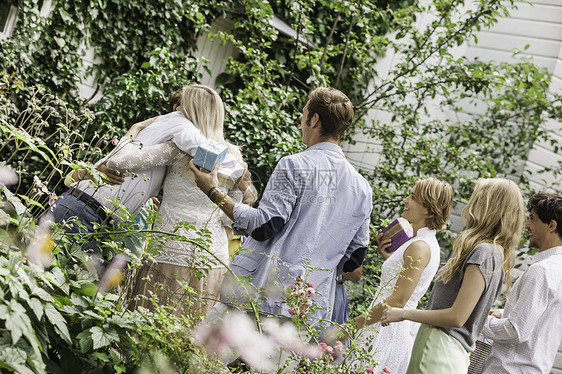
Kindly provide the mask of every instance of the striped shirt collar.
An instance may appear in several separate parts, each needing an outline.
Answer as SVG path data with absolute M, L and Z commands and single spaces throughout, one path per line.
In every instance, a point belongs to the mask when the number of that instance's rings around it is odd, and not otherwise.
M 562 246 L 556 246 L 541 252 L 539 252 L 533 256 L 532 264 L 546 259 L 554 255 L 561 254 L 562 254 Z

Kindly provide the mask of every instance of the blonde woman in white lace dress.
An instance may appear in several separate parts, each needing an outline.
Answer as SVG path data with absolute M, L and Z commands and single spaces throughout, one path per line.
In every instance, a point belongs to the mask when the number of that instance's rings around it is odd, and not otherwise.
M 405 373 L 410 359 L 410 354 L 419 324 L 408 321 L 392 324 L 387 327 L 382 327 L 379 321 L 386 306 L 416 309 L 420 299 L 426 292 L 440 265 L 440 248 L 436 238 L 436 232 L 445 226 L 451 210 L 454 192 L 451 186 L 445 181 L 435 178 L 424 178 L 416 181 L 409 196 L 404 200 L 404 208 L 402 216 L 410 222 L 414 230 L 414 236 L 392 253 L 385 250 L 390 246 L 390 240 L 380 243 L 381 232 L 377 238 L 380 253 L 386 259 L 381 268 L 381 281 L 374 300 L 370 305 L 368 314 L 358 316 L 354 320 L 359 330 L 356 336 L 361 347 L 375 353 L 371 357 L 367 356 L 356 358 L 359 366 L 372 366 L 376 364 L 387 367 L 395 374 Z
M 108 167 L 117 171 L 138 173 L 145 169 L 158 165 L 167 165 L 168 169 L 163 185 L 163 196 L 159 211 L 161 215 L 161 223 L 156 223 L 154 229 L 190 238 L 199 238 L 195 230 L 185 226 L 190 225 L 197 229 L 207 229 L 210 233 L 210 244 L 207 251 L 189 242 L 178 240 L 166 240 L 154 256 L 156 262 L 144 265 L 139 272 L 133 293 L 150 297 L 150 290 L 157 295 L 160 303 L 174 306 L 177 316 L 194 311 L 199 311 L 205 314 L 212 308 L 218 296 L 220 286 L 226 270 L 224 265 L 228 263 L 228 241 L 224 226 L 231 225 L 228 219 L 195 184 L 193 175 L 188 166 L 191 157 L 179 150 L 172 141 L 147 147 L 133 143 L 128 144 L 108 161 Z M 237 161 L 242 164 L 242 158 L 239 149 L 226 142 L 223 135 L 224 109 L 222 101 L 215 91 L 201 84 L 183 87 L 180 111 L 197 127 L 206 138 L 226 144 Z M 185 291 L 176 280 L 183 279 L 202 294 Z M 242 193 L 236 189 L 229 193 L 238 200 L 242 200 Z M 151 303 L 144 299 L 137 304 L 151 309 Z

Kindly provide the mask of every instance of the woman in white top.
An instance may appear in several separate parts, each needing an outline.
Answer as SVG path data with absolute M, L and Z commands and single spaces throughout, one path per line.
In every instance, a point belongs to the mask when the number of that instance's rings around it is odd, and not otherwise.
M 440 264 L 440 249 L 436 236 L 436 231 L 441 229 L 446 225 L 452 206 L 454 190 L 446 181 L 431 177 L 417 180 L 414 185 L 409 196 L 404 201 L 404 208 L 402 216 L 410 222 L 413 228 L 413 237 L 393 252 L 387 252 L 391 240 L 381 242 L 382 232 L 378 236 L 379 250 L 386 260 L 381 269 L 381 281 L 376 293 L 376 298 L 371 304 L 367 315 L 360 315 L 353 320 L 358 330 L 355 338 L 360 347 L 371 354 L 358 353 L 362 356 L 356 358 L 356 363 L 364 367 L 378 364 L 382 367 L 386 366 L 395 374 L 404 373 L 407 368 L 414 339 L 419 325 L 409 321 L 398 323 L 382 328 L 380 324 L 380 318 L 387 306 L 414 309 L 431 284 Z
M 154 225 L 155 230 L 176 234 L 181 237 L 171 240 L 165 237 L 160 240 L 158 234 L 154 239 L 159 245 L 154 256 L 156 263 L 144 265 L 139 272 L 133 293 L 137 295 L 149 296 L 152 290 L 159 298 L 160 304 L 172 304 L 175 308 L 175 313 L 179 315 L 196 310 L 206 314 L 214 304 L 219 292 L 219 288 L 226 270 L 224 265 L 228 263 L 228 239 L 224 227 L 231 224 L 227 217 L 208 198 L 196 185 L 189 164 L 191 157 L 177 148 L 172 141 L 147 147 L 133 143 L 124 147 L 108 161 L 108 168 L 123 172 L 133 172 L 138 173 L 147 168 L 157 165 L 167 165 L 168 169 L 163 185 L 163 196 L 159 211 L 162 220 Z M 181 105 L 177 109 L 200 130 L 205 137 L 225 144 L 238 163 L 242 164 L 242 157 L 238 148 L 226 142 L 223 135 L 224 109 L 221 97 L 213 90 L 203 85 L 189 85 L 182 89 Z M 188 240 L 200 238 L 200 234 L 196 230 L 207 229 L 211 234 L 206 250 Z M 201 291 L 201 295 L 184 290 L 178 282 L 178 279 L 184 280 L 197 290 Z M 231 193 L 235 199 L 242 201 L 242 192 L 235 188 Z M 151 303 L 142 299 L 138 304 L 151 309 Z

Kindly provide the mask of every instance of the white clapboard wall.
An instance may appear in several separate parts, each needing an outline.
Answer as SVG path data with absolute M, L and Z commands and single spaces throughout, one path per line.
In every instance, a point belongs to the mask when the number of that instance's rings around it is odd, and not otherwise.
M 517 10 L 512 11 L 510 17 L 502 19 L 492 29 L 479 32 L 477 45 L 469 45 L 465 53 L 468 58 L 478 58 L 482 60 L 511 61 L 512 51 L 516 48 L 522 50 L 524 55 L 531 56 L 537 65 L 546 68 L 552 76 L 550 91 L 554 93 L 562 93 L 562 0 L 532 0 L 532 4 L 519 4 Z M 532 173 L 531 186 L 537 190 L 547 190 L 562 193 L 562 181 L 547 173 L 539 173 L 546 166 L 556 165 L 562 158 L 562 154 L 556 153 L 548 143 L 535 143 L 530 151 L 526 167 Z M 551 137 L 562 143 L 562 124 L 554 121 L 544 124 Z M 552 370 L 552 374 L 562 374 L 562 346 L 561 344 Z M 523 48 L 528 44 L 528 50 Z
M 469 58 L 478 58 L 484 61 L 510 62 L 515 49 L 521 50 L 523 55 L 532 57 L 537 65 L 546 69 L 552 74 L 551 93 L 562 93 L 562 0 L 531 0 L 532 4 L 518 3 L 518 9 L 512 11 L 510 17 L 501 19 L 490 29 L 481 31 L 477 34 L 478 44 L 468 43 L 454 52 L 455 55 L 461 54 Z M 562 154 L 554 152 L 549 143 L 535 143 L 529 153 L 526 168 L 532 172 L 532 187 L 538 190 L 550 190 L 562 193 L 561 181 L 548 174 L 539 173 L 546 166 L 555 165 L 562 160 Z M 376 150 L 377 144 L 373 145 L 367 137 L 356 136 L 357 145 L 344 145 L 348 159 L 358 168 L 369 170 L 376 164 L 378 158 Z M 377 70 L 381 75 L 399 61 L 399 56 L 388 55 L 378 63 Z M 562 142 L 562 123 L 551 122 L 544 125 L 550 136 Z M 458 206 L 452 218 L 452 230 L 460 230 L 462 226 L 459 215 L 462 206 Z M 553 374 L 562 374 L 562 345 L 552 370 Z M 388 119 L 388 115 L 378 112 L 370 113 L 370 118 L 383 121 Z M 420 18 L 419 26 L 427 22 Z M 529 47 L 525 50 L 527 43 Z

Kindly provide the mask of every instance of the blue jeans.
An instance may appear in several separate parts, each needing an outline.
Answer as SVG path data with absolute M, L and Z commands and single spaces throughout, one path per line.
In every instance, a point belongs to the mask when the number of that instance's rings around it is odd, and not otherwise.
M 66 224 L 63 228 L 67 234 L 71 237 L 71 242 L 79 244 L 84 251 L 104 257 L 101 244 L 107 237 L 108 227 L 109 223 L 105 221 L 105 215 L 102 211 L 101 215 L 99 209 L 95 209 L 67 192 L 57 201 L 52 210 L 53 216 L 56 223 Z M 91 235 L 93 234 L 101 234 L 99 235 Z

